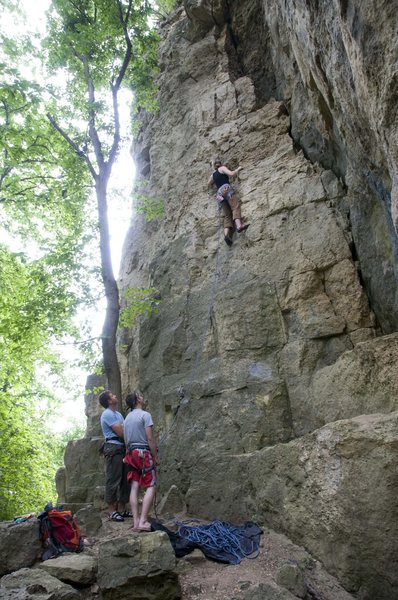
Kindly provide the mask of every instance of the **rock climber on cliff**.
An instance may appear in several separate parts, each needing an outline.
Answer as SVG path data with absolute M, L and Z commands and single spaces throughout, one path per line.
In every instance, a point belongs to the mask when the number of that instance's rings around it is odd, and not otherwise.
M 235 176 L 243 168 L 239 166 L 233 171 L 229 170 L 225 165 L 224 167 L 219 159 L 215 159 L 213 165 L 215 169 L 208 182 L 209 186 L 213 184 L 217 187 L 216 199 L 221 209 L 224 216 L 224 239 L 228 246 L 233 244 L 232 234 L 235 227 L 238 234 L 246 230 L 250 224 L 242 224 L 241 218 L 241 204 L 240 199 L 236 191 L 231 185 L 229 179 Z

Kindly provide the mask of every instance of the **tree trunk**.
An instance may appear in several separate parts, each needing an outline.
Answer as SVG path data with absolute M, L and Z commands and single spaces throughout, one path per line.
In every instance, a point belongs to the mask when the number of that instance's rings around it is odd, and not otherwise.
M 96 182 L 96 191 L 99 223 L 100 237 L 101 270 L 107 304 L 105 318 L 102 331 L 102 347 L 104 367 L 109 389 L 118 397 L 120 406 L 121 406 L 121 375 L 116 350 L 116 338 L 119 316 L 119 293 L 116 280 L 114 276 L 111 259 L 109 227 L 107 209 L 107 188 L 109 176 L 100 174 Z

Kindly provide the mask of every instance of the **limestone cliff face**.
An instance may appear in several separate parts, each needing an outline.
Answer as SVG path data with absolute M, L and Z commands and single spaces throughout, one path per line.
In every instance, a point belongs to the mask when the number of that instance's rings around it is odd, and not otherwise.
M 349 219 L 356 251 L 360 259 L 362 275 L 372 306 L 385 333 L 397 330 L 396 266 L 397 244 L 392 222 L 397 220 L 398 184 L 398 143 L 397 122 L 398 90 L 396 41 L 398 30 L 396 7 L 389 1 L 333 0 L 329 2 L 307 1 L 254 0 L 250 2 L 231 2 L 231 31 L 236 48 L 235 74 L 244 73 L 253 79 L 257 99 L 261 103 L 273 97 L 284 100 L 289 109 L 291 133 L 296 146 L 302 149 L 309 159 L 333 170 L 344 182 L 347 192 L 344 209 Z
M 189 0 L 163 28 L 160 86 L 160 112 L 146 117 L 135 151 L 140 173 L 149 180 L 150 192 L 165 201 L 165 217 L 149 224 L 141 217 L 134 217 L 124 251 L 120 288 L 154 286 L 161 300 L 159 314 L 140 318 L 133 329 L 119 332 L 125 391 L 140 386 L 147 399 L 161 439 L 160 493 L 164 496 L 173 484 L 191 514 L 213 518 L 245 519 L 257 515 L 305 546 L 359 598 L 397 598 L 397 507 L 398 411 L 396 261 L 397 250 L 393 208 L 397 185 L 397 15 L 392 2 L 268 0 Z M 251 223 L 246 233 L 235 234 L 232 248 L 226 247 L 213 194 L 206 188 L 213 158 L 218 155 L 232 168 L 243 165 L 237 182 L 245 220 Z

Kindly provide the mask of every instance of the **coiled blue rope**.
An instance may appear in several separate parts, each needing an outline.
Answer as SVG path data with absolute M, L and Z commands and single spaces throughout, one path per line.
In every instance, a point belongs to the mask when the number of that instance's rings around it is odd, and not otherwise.
M 231 555 L 229 562 L 232 564 L 239 564 L 243 558 L 248 558 L 253 559 L 258 557 L 260 551 L 258 540 L 247 536 L 243 527 L 239 527 L 226 522 L 216 520 L 206 525 L 190 526 L 183 523 L 178 523 L 177 534 L 184 538 L 197 544 L 205 550 L 206 549 Z

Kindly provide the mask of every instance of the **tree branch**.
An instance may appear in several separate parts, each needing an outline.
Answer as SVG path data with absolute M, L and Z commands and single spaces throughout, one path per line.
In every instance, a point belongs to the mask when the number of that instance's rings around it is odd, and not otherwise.
M 96 336 L 84 340 L 71 342 L 56 342 L 55 344 L 56 346 L 75 345 L 79 345 L 84 344 L 88 342 L 99 340 L 103 338 L 103 336 Z
M 95 90 L 93 81 L 91 77 L 87 56 L 83 55 L 78 57 L 83 64 L 85 80 L 86 80 L 87 89 L 89 104 L 89 135 L 92 142 L 99 170 L 99 172 L 103 171 L 105 164 L 104 156 L 103 155 L 101 142 L 99 138 L 95 123 L 95 113 L 94 109 L 95 99 Z
M 108 165 L 112 165 L 116 157 L 120 143 L 120 119 L 118 101 L 118 93 L 122 82 L 124 78 L 132 57 L 132 43 L 128 32 L 127 25 L 131 11 L 132 4 L 132 0 L 129 0 L 125 18 L 123 18 L 122 6 L 120 0 L 117 0 L 118 14 L 125 38 L 126 48 L 124 59 L 115 83 L 110 82 L 111 87 L 115 127 L 112 146 L 109 153 Z
M 13 168 L 13 167 L 9 166 L 11 167 L 7 167 L 3 172 L 0 177 L 0 190 L 2 186 L 5 178 L 9 175 Z
M 78 13 L 82 16 L 83 22 L 88 23 L 91 25 L 93 22 L 89 15 L 85 12 L 82 9 L 78 2 L 74 2 L 73 0 L 69 0 L 71 5 L 75 8 Z
M 33 175 L 29 177 L 22 177 L 18 179 L 19 182 L 40 181 L 52 180 L 61 181 L 61 178 L 56 176 L 52 176 L 48 175 L 49 176 L 43 175 Z M 10 186 L 5 186 L 8 187 Z
M 59 165 L 58 161 L 54 160 L 55 161 L 45 160 L 41 158 L 37 158 L 39 159 L 30 159 L 20 160 L 18 164 L 26 165 L 35 164 L 44 164 L 54 166 L 59 166 Z
M 0 203 L 13 202 L 26 201 L 25 197 L 21 199 L 17 199 L 14 197 L 23 196 L 26 194 L 26 193 L 37 189 L 37 185 L 33 185 L 28 187 L 27 187 L 17 192 L 13 192 L 13 198 L 5 198 L 7 197 L 0 198 Z
M 131 10 L 132 4 L 132 0 L 129 1 L 126 13 L 126 19 L 123 18 L 122 7 L 120 0 L 117 0 L 117 3 L 119 18 L 123 31 L 125 39 L 126 45 L 126 50 L 122 65 L 118 76 L 114 85 L 112 85 L 112 89 L 114 88 L 118 91 L 125 75 L 128 66 L 131 60 L 132 54 L 132 45 L 130 37 L 128 32 L 127 25 Z
M 10 119 L 9 118 L 9 110 L 7 102 L 3 99 L 1 101 L 4 108 L 5 116 L 5 123 L 8 127 Z
M 11 203 L 26 202 L 26 198 L 1 198 L 0 196 L 0 203 L 5 203 L 9 202 Z M 34 187 L 29 187 L 24 189 L 19 192 L 14 194 L 14 196 L 24 196 L 25 193 L 30 191 L 36 189 L 36 186 L 32 186 Z
M 52 125 L 60 134 L 66 141 L 79 157 L 83 159 L 86 163 L 93 178 L 96 180 L 98 176 L 89 158 L 70 137 L 58 124 L 56 120 L 52 116 L 50 113 L 47 113 L 47 117 Z
M 37 135 L 35 139 L 27 148 L 27 150 L 34 149 L 45 149 L 50 155 L 54 156 L 52 149 L 47 146 L 44 142 L 49 140 L 47 140 L 44 136 Z M 41 139 L 43 139 L 43 143 L 40 142 Z

